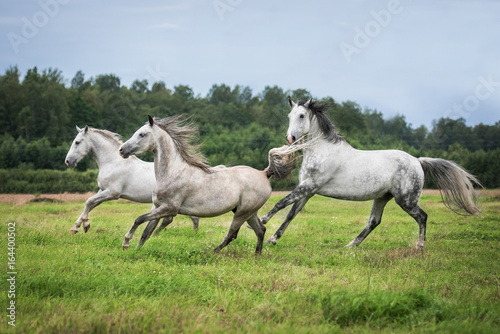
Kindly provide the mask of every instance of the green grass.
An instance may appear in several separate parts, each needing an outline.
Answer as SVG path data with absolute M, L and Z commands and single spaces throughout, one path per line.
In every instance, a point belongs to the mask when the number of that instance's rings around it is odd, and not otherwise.
M 3 310 L 0 332 L 39 333 L 146 333 L 154 332 L 224 333 L 333 333 L 337 332 L 402 333 L 491 333 L 500 331 L 500 246 L 500 197 L 485 197 L 482 201 L 483 214 L 473 217 L 457 216 L 444 207 L 439 196 L 423 196 L 420 203 L 428 216 L 426 251 L 415 250 L 418 233 L 418 225 L 392 201 L 386 208 L 381 225 L 356 249 L 343 248 L 365 227 L 372 203 L 339 201 L 318 196 L 313 198 L 291 224 L 277 245 L 265 245 L 261 256 L 254 256 L 256 237 L 251 230 L 243 228 L 235 241 L 218 254 L 212 253 L 227 231 L 232 215 L 200 220 L 200 230 L 194 231 L 188 217 L 176 217 L 173 223 L 158 236 L 154 236 L 139 250 L 134 249 L 144 227 L 138 228 L 130 250 L 122 251 L 123 238 L 137 216 L 149 211 L 150 205 L 124 201 L 106 202 L 90 214 L 91 230 L 86 234 L 69 235 L 69 231 L 83 208 L 83 203 L 32 203 L 21 206 L 0 204 L 0 239 L 2 246 L 7 244 L 8 222 L 16 222 L 16 328 L 9 327 L 6 316 L 8 282 L 2 279 L 0 302 Z M 266 238 L 272 235 L 283 220 L 288 210 L 282 210 L 267 225 Z M 274 195 L 260 212 L 261 217 L 281 198 Z M 3 267 L 7 267 L 7 246 L 3 246 Z

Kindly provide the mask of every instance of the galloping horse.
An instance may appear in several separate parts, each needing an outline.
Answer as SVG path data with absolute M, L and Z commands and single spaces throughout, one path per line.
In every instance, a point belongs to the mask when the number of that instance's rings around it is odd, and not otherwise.
M 419 224 L 419 237 L 417 248 L 425 247 L 427 214 L 417 205 L 424 183 L 425 177 L 430 176 L 434 179 L 444 194 L 445 205 L 456 213 L 461 209 L 467 214 L 475 214 L 481 212 L 476 205 L 476 196 L 472 182 L 482 187 L 478 180 L 454 162 L 442 159 L 428 158 L 416 158 L 402 151 L 392 150 L 365 151 L 354 149 L 337 132 L 335 127 L 324 113 L 329 107 L 325 104 L 319 104 L 312 100 L 295 102 L 288 98 L 291 109 L 287 137 L 288 143 L 303 141 L 303 161 L 299 176 L 299 184 L 292 192 L 277 203 L 273 209 L 260 219 L 263 224 L 267 223 L 277 212 L 291 204 L 295 203 L 281 226 L 266 242 L 275 244 L 283 234 L 288 225 L 313 195 L 317 194 L 333 198 L 356 201 L 373 200 L 370 218 L 364 230 L 345 247 L 357 246 L 380 224 L 384 208 L 388 201 L 394 198 L 397 204 Z
M 76 234 L 82 222 L 86 233 L 90 228 L 88 213 L 104 201 L 115 200 L 122 198 L 141 203 L 152 203 L 152 195 L 155 182 L 154 168 L 153 163 L 143 161 L 135 156 L 126 161 L 119 156 L 118 149 L 122 143 L 117 134 L 104 130 L 87 127 L 81 129 L 77 126 L 78 133 L 73 142 L 67 154 L 65 162 L 68 167 L 76 167 L 77 163 L 87 155 L 92 152 L 99 168 L 98 181 L 99 190 L 97 194 L 87 199 L 84 210 L 69 232 Z M 198 227 L 199 218 L 191 216 L 194 230 Z M 163 228 L 172 222 L 172 220 L 164 219 L 161 226 Z
M 153 202 L 156 208 L 136 219 L 131 229 L 126 235 L 122 247 L 127 250 L 136 228 L 146 221 L 149 221 L 138 244 L 138 248 L 148 239 L 157 222 L 152 221 L 163 217 L 172 217 L 178 214 L 193 215 L 200 217 L 215 217 L 230 211 L 234 212 L 233 220 L 223 242 L 213 251 L 218 252 L 236 238 L 241 226 L 246 220 L 257 236 L 256 253 L 261 253 L 265 230 L 257 215 L 258 210 L 262 207 L 271 195 L 270 177 L 286 177 L 292 170 L 295 159 L 286 146 L 269 152 L 269 167 L 262 172 L 247 166 L 238 166 L 226 168 L 210 168 L 196 146 L 190 143 L 197 131 L 194 125 L 186 124 L 182 115 L 161 119 L 153 119 L 150 115 L 147 124 L 137 130 L 133 136 L 121 146 L 119 152 L 124 158 L 146 151 L 153 151 L 155 171 L 157 181 L 153 195 Z

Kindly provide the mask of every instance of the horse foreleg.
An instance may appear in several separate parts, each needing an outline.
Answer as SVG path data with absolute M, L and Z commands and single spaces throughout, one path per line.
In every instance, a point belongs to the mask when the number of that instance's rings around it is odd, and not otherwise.
M 352 247 L 357 246 L 377 227 L 381 222 L 381 218 L 385 207 L 389 200 L 392 199 L 392 195 L 387 195 L 387 196 L 380 198 L 375 199 L 373 202 L 370 217 L 366 226 L 360 234 L 353 240 L 347 245 L 344 247 Z
M 125 235 L 125 239 L 122 245 L 124 250 L 130 248 L 130 240 L 132 239 L 136 229 L 143 223 L 146 221 L 157 220 L 164 217 L 171 216 L 175 216 L 178 212 L 174 209 L 170 208 L 166 206 L 161 206 L 154 209 L 150 212 L 146 214 L 139 216 L 135 221 L 129 232 Z
M 91 210 L 92 210 L 103 202 L 106 201 L 118 199 L 120 195 L 114 194 L 107 190 L 100 190 L 97 194 L 87 199 L 83 212 L 77 220 L 74 226 L 70 229 L 70 233 L 75 234 L 78 232 L 78 229 L 81 225 L 83 223 L 85 234 L 90 229 L 90 225 L 88 222 L 89 219 L 88 216 Z
M 266 224 L 276 213 L 290 205 L 304 198 L 310 198 L 313 194 L 312 190 L 308 187 L 300 185 L 296 188 L 289 194 L 282 199 L 266 214 L 261 218 L 261 223 Z
M 214 250 L 215 253 L 218 253 L 223 248 L 236 238 L 242 224 L 247 220 L 246 217 L 243 217 L 237 214 L 236 213 L 231 224 L 228 232 L 224 238 L 221 244 L 217 246 Z
M 277 240 L 277 239 L 281 238 L 284 232 L 290 223 L 302 209 L 311 197 L 307 197 L 301 199 L 293 205 L 292 209 L 289 212 L 285 220 L 279 228 L 272 237 L 271 237 L 265 242 L 267 243 L 276 244 Z

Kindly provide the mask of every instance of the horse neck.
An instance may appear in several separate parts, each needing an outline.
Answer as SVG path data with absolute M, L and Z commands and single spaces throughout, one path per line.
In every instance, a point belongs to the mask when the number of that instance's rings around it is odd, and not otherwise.
M 308 140 L 308 141 L 313 139 L 323 137 L 323 134 L 320 128 L 317 120 L 316 117 L 313 117 L 313 119 L 310 123 L 310 127 L 309 132 L 307 135 L 306 140 Z
M 164 131 L 160 129 L 157 129 L 156 143 L 156 147 L 153 151 L 154 155 L 154 165 L 156 180 L 159 180 L 169 174 L 179 169 L 188 165 L 182 158 L 178 152 L 175 146 L 171 137 Z
M 92 145 L 91 153 L 93 153 L 95 159 L 99 169 L 110 163 L 116 163 L 116 159 L 122 159 L 119 155 L 119 144 L 111 140 L 106 138 L 99 134 L 94 134 L 91 139 Z
M 311 124 L 309 131 L 305 137 L 305 143 L 310 143 L 310 145 L 305 144 L 303 151 L 304 159 L 311 155 L 315 155 L 323 151 L 323 149 L 327 152 L 332 150 L 334 145 L 338 149 L 344 150 L 348 150 L 353 149 L 348 143 L 342 140 L 335 143 L 327 140 L 324 136 L 316 120 L 314 120 Z

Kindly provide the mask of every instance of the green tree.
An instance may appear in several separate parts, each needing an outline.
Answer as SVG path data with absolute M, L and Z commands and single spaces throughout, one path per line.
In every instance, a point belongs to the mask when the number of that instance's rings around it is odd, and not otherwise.
M 110 91 L 111 92 L 118 92 L 120 88 L 120 78 L 113 74 L 106 74 L 102 75 L 99 75 L 95 80 L 96 84 L 99 88 L 100 92 Z
M 4 75 L 0 76 L 0 133 L 7 134 L 14 134 L 19 126 L 17 124 L 18 120 L 18 115 L 22 108 L 22 102 L 20 78 L 20 74 L 16 65 L 15 67 L 10 67 L 6 70 Z
M 84 77 L 84 73 L 80 70 L 78 70 L 71 82 L 71 86 L 72 88 L 79 89 L 83 87 L 85 81 Z

